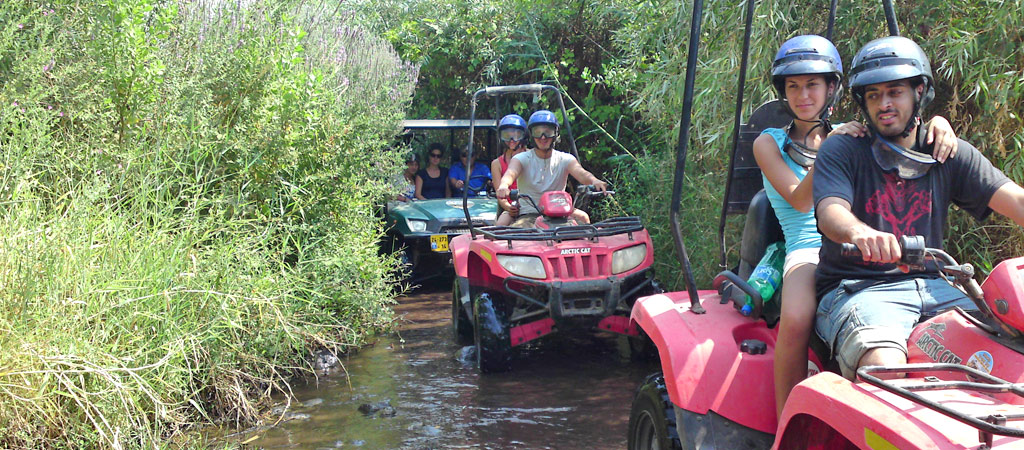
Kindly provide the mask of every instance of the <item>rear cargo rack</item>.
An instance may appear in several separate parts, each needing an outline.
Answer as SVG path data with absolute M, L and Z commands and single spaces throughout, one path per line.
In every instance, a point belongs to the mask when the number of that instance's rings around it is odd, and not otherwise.
M 614 218 L 588 225 L 564 226 L 549 229 L 525 228 L 518 228 L 506 226 L 493 226 L 474 228 L 475 232 L 490 240 L 506 240 L 511 246 L 511 241 L 544 241 L 559 242 L 567 240 L 595 240 L 599 237 L 609 236 L 640 231 L 644 229 L 639 216 L 627 216 Z
M 938 363 L 926 363 L 886 366 L 866 366 L 858 369 L 857 374 L 865 382 L 969 425 L 979 429 L 979 440 L 990 449 L 993 443 L 993 435 L 999 435 L 1019 438 L 1024 437 L 1024 429 L 1018 427 L 1006 426 L 1007 422 L 1024 420 L 1024 413 L 1012 414 L 995 414 L 974 416 L 928 399 L 915 393 L 919 391 L 929 391 L 953 389 L 981 392 L 992 394 L 1011 393 L 1024 398 L 1024 384 L 1015 384 L 970 367 L 958 364 Z M 977 381 L 946 381 L 933 376 L 924 377 L 920 383 L 912 384 L 908 383 L 896 385 L 889 380 L 883 380 L 869 374 L 874 373 L 900 373 L 905 374 L 912 372 L 957 372 L 974 377 Z

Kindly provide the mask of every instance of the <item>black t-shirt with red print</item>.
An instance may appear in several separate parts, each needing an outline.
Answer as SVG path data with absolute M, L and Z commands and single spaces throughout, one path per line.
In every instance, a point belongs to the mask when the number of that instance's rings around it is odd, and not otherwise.
M 838 197 L 850 203 L 853 214 L 868 226 L 897 235 L 924 235 L 927 247 L 942 248 L 950 202 L 981 220 L 992 212 L 988 205 L 993 193 L 1010 180 L 974 147 L 963 140 L 958 140 L 957 154 L 942 164 L 936 164 L 922 177 L 915 179 L 902 179 L 894 173 L 887 173 L 875 162 L 871 147 L 873 137 L 856 137 L 838 135 L 829 138 L 821 145 L 815 165 L 813 188 L 815 206 L 825 197 Z M 919 272 L 903 273 L 893 264 L 866 263 L 859 259 L 841 257 L 841 245 L 823 236 L 816 276 L 816 289 L 819 298 L 837 287 L 842 279 L 859 279 L 896 280 L 923 275 Z

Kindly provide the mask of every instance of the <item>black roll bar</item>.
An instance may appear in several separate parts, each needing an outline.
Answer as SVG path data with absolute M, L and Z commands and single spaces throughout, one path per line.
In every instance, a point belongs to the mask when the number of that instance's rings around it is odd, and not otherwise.
M 824 37 L 830 41 L 834 40 L 833 39 L 834 27 L 838 0 L 831 0 L 830 5 L 830 9 L 827 29 Z
M 893 6 L 892 0 L 882 0 L 884 10 L 886 19 L 887 27 L 890 36 L 900 36 L 900 33 Z
M 745 26 L 743 50 L 739 72 L 739 79 L 737 87 L 737 96 L 732 137 L 732 155 L 729 160 L 728 175 L 721 213 L 718 232 L 720 253 L 720 270 L 728 270 L 727 258 L 726 256 L 724 231 L 725 227 L 731 188 L 731 175 L 735 169 L 735 155 L 738 150 L 744 98 L 744 93 L 748 63 L 753 15 L 757 0 L 747 0 L 747 9 L 745 19 Z
M 677 253 L 683 268 L 685 280 L 691 303 L 690 311 L 697 314 L 702 314 L 706 312 L 700 303 L 695 280 L 680 229 L 679 216 L 682 188 L 685 172 L 685 165 L 691 120 L 695 75 L 700 36 L 700 27 L 702 18 L 703 0 L 694 0 L 691 23 L 684 90 L 684 97 L 682 109 L 682 118 L 677 146 L 676 169 L 674 176 L 673 191 L 670 220 Z

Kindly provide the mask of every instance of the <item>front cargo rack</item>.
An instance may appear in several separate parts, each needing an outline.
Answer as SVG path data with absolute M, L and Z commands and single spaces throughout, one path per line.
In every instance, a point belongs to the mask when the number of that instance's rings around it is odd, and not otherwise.
M 493 226 L 474 228 L 474 232 L 490 240 L 507 240 L 511 247 L 511 241 L 542 241 L 559 242 L 567 240 L 595 240 L 599 237 L 629 233 L 632 239 L 631 233 L 644 230 L 641 220 L 638 216 L 627 216 L 609 219 L 589 225 L 562 226 L 549 229 L 525 228 L 519 228 L 507 226 Z
M 980 416 L 971 415 L 918 395 L 917 391 L 930 391 L 952 389 L 981 392 L 990 394 L 1009 393 L 1024 397 L 1024 385 L 1012 383 L 968 366 L 944 363 L 924 363 L 887 366 L 866 366 L 858 369 L 857 374 L 863 381 L 978 429 L 979 439 L 987 448 L 991 448 L 993 443 L 993 435 L 1009 436 L 1019 438 L 1024 437 L 1024 429 L 1017 427 L 1007 426 L 1007 422 L 1019 422 L 1024 420 L 1024 414 L 992 414 Z M 888 380 L 882 380 L 871 373 L 904 374 L 913 373 L 931 372 L 959 372 L 967 375 L 977 381 L 952 381 L 942 380 L 934 376 L 926 376 L 917 384 L 896 384 Z

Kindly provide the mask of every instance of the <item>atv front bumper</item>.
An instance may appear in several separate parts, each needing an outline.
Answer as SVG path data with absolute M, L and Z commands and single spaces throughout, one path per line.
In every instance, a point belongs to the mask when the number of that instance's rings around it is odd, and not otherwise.
M 503 281 L 504 290 L 519 299 L 548 310 L 551 318 L 557 321 L 578 317 L 591 317 L 598 318 L 610 316 L 618 312 L 628 315 L 631 307 L 628 300 L 636 297 L 641 290 L 652 285 L 653 279 L 653 270 L 649 267 L 623 277 L 613 276 L 601 279 L 574 281 L 542 281 L 516 276 L 510 276 Z

